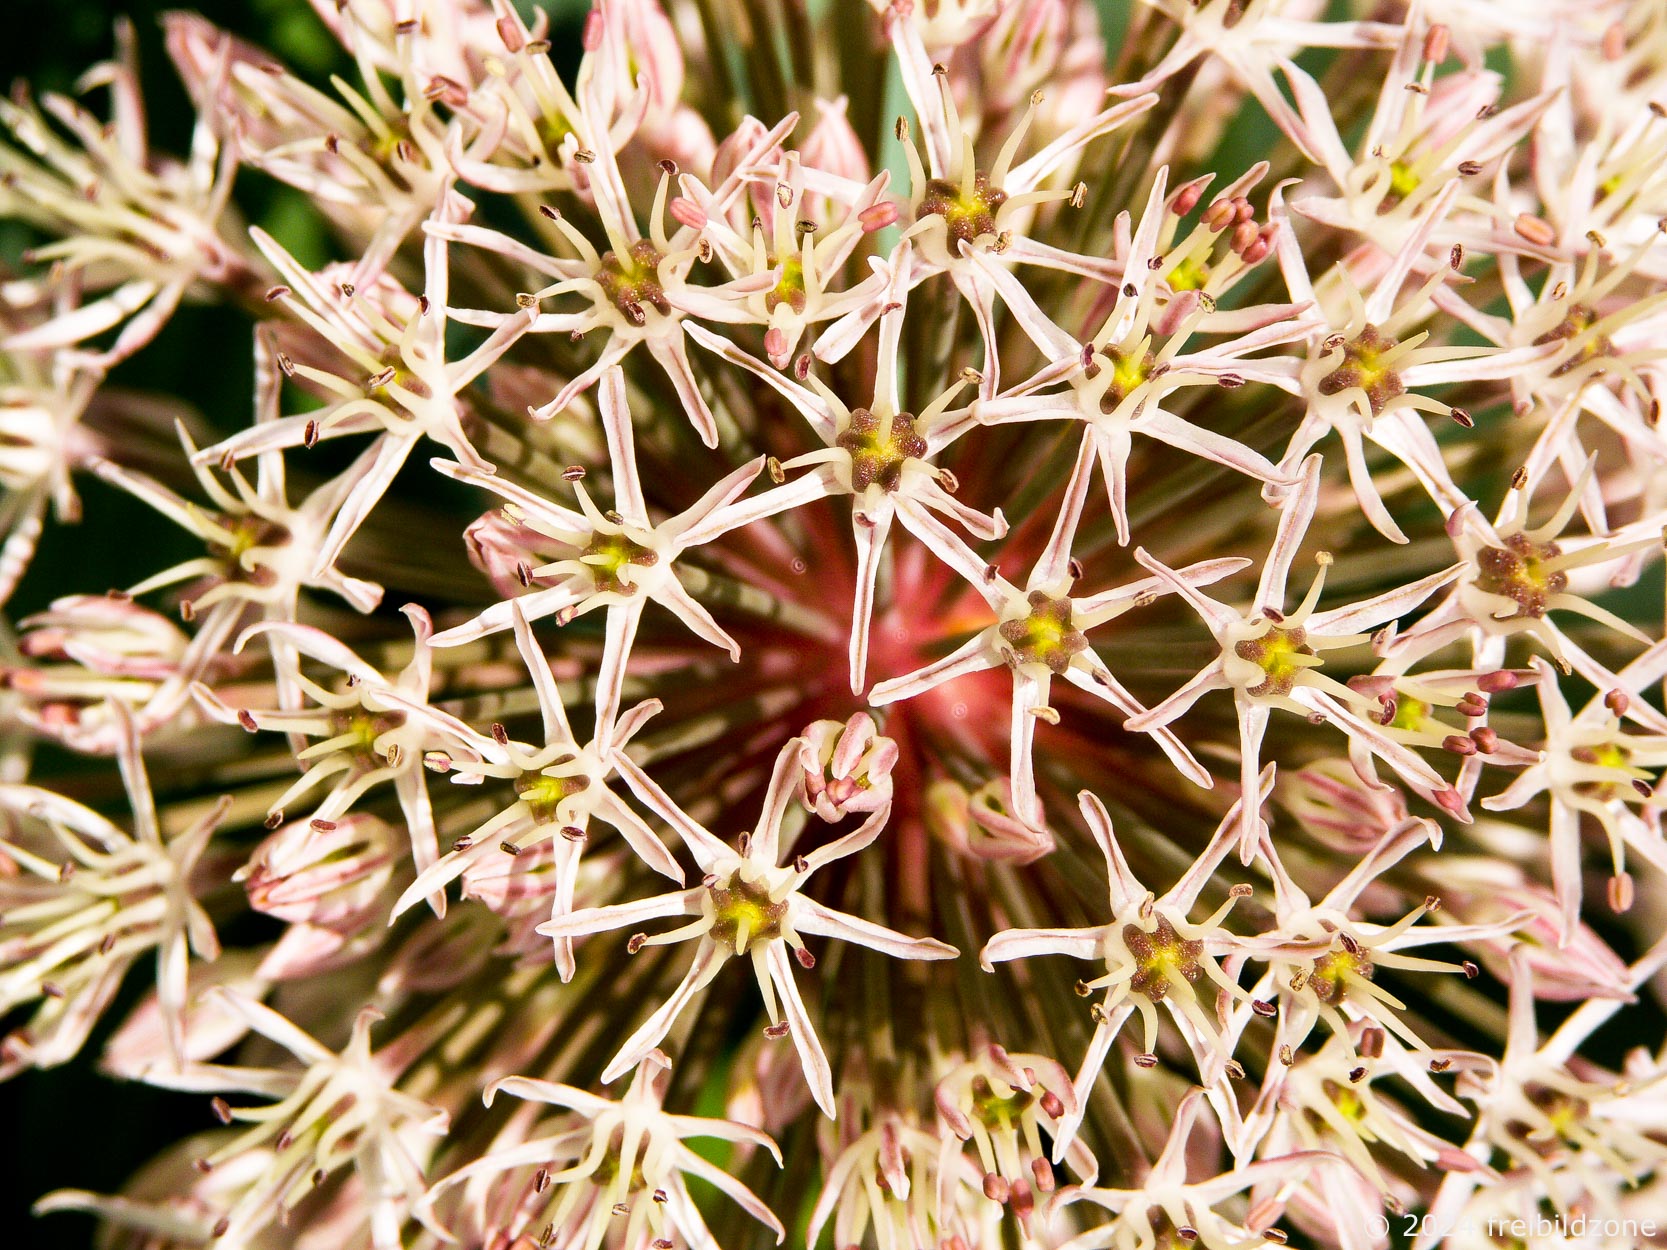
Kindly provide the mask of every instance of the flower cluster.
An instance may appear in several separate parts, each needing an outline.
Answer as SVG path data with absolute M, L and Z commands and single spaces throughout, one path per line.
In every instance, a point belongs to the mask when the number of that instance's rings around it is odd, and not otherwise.
M 0 284 L 0 606 L 0 879 L 0 1079 L 79 1060 L 132 967 L 155 965 L 154 984 L 105 1045 L 109 1074 L 208 1099 L 220 1127 L 162 1149 L 127 1193 L 50 1193 L 36 1209 L 93 1211 L 111 1247 L 706 1250 L 804 1238 L 809 1250 L 1096 1250 L 1284 1243 L 1375 1250 L 1407 1219 L 1422 1245 L 1471 1244 L 1479 1229 L 1627 1226 L 1649 1242 L 1666 1192 L 1666 646 L 1658 596 L 1667 507 L 1667 18 L 1658 0 L 846 0 L 594 0 L 553 10 L 487 0 L 300 0 L 336 42 L 341 71 L 317 83 L 199 16 L 168 15 L 163 38 L 196 117 L 184 160 L 152 150 L 131 26 L 77 94 L 0 101 L 0 217 L 27 243 Z M 189 330 L 200 304 L 248 331 L 253 420 L 123 389 L 125 361 Z M 244 220 L 243 170 L 302 194 L 335 259 L 313 264 L 279 215 Z M 155 527 L 119 536 L 116 587 L 34 552 L 111 533 L 114 496 Z

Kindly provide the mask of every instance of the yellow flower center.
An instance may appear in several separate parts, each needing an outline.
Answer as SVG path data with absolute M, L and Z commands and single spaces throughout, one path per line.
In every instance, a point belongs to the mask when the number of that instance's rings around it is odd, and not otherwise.
M 802 256 L 790 256 L 780 262 L 780 276 L 775 287 L 765 294 L 766 310 L 772 312 L 785 303 L 795 314 L 803 314 L 807 304 L 807 299 Z
M 851 411 L 845 428 L 836 438 L 835 445 L 851 455 L 852 490 L 860 492 L 877 483 L 887 493 L 895 491 L 901 483 L 903 469 L 906 461 L 924 456 L 928 449 L 927 441 L 916 429 L 914 417 L 909 413 L 901 413 L 887 421 L 866 408 Z
M 1315 665 L 1304 664 L 1299 657 L 1313 657 L 1317 654 L 1306 642 L 1306 632 L 1300 627 L 1271 626 L 1260 638 L 1239 641 L 1234 648 L 1234 655 L 1255 665 L 1265 674 L 1263 681 L 1247 690 L 1253 696 L 1288 695 L 1302 671 Z
M 542 825 L 558 819 L 558 808 L 565 799 L 590 788 L 590 779 L 582 774 L 562 777 L 545 772 L 523 774 L 514 781 L 514 787 L 521 801 L 525 803 L 536 821 Z
M 659 557 L 657 552 L 636 542 L 623 533 L 609 533 L 596 532 L 584 550 L 582 559 L 592 570 L 597 590 L 628 595 L 636 592 L 636 586 L 624 580 L 622 575 L 627 567 L 651 567 L 658 563 Z
M 1002 189 L 991 186 L 985 173 L 977 172 L 971 192 L 966 194 L 959 182 L 942 179 L 933 179 L 927 182 L 919 211 L 920 216 L 934 215 L 942 217 L 947 224 L 952 253 L 956 244 L 995 234 L 998 210 L 1008 197 Z
M 743 881 L 738 874 L 732 874 L 729 878 L 709 888 L 714 916 L 710 932 L 713 939 L 722 944 L 735 947 L 743 954 L 753 942 L 772 940 L 781 937 L 781 925 L 787 914 L 787 902 L 773 900 L 766 886 Z
M 1552 565 L 1562 551 L 1555 542 L 1536 543 L 1521 533 L 1506 538 L 1504 547 L 1485 547 L 1477 555 L 1478 572 L 1473 584 L 1484 592 L 1510 599 L 1517 604 L 1516 616 L 1540 618 L 1546 614 L 1552 598 L 1567 588 L 1568 576 Z
M 1330 396 L 1357 389 L 1364 392 L 1372 415 L 1378 416 L 1391 400 L 1405 393 L 1405 387 L 1397 372 L 1385 363 L 1383 358 L 1399 345 L 1399 341 L 1368 324 L 1356 337 L 1342 344 L 1343 362 L 1319 380 L 1318 389 L 1320 394 Z
M 1002 622 L 998 627 L 999 634 L 1010 648 L 1017 664 L 1044 664 L 1054 675 L 1062 674 L 1069 668 L 1072 657 L 1087 649 L 1087 639 L 1073 626 L 1071 601 L 1067 598 L 1054 599 L 1039 591 L 1032 591 L 1027 598 L 1030 611 L 1023 617 Z

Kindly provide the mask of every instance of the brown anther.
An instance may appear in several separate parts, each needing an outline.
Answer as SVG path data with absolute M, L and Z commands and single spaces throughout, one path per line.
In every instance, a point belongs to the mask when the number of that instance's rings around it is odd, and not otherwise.
M 1365 1058 L 1376 1059 L 1381 1057 L 1386 1036 L 1383 1029 L 1375 1027 L 1369 1027 L 1362 1032 L 1358 1049 L 1360 1054 Z
M 559 830 L 560 836 L 571 843 L 582 843 L 587 840 L 587 836 L 583 829 L 568 824 Z
M 1159 1060 L 1157 1055 L 1149 1052 L 1134 1055 L 1133 1061 L 1136 1066 L 1148 1070 L 1154 1069 L 1158 1066 Z
M 793 951 L 798 962 L 804 969 L 809 970 L 814 968 L 817 962 L 813 953 L 806 948 L 801 947 Z
M 1460 966 L 1463 973 L 1467 979 L 1474 980 L 1479 974 L 1480 969 L 1477 964 L 1469 960 L 1463 960 Z
M 237 719 L 242 728 L 251 733 L 256 732 L 258 727 L 255 717 L 248 709 L 238 709 Z
M 282 809 L 275 809 L 269 813 L 263 822 L 264 827 L 269 830 L 274 830 L 280 826 L 283 822 L 284 816 Z
M 779 1040 L 788 1036 L 790 1029 L 790 1025 L 786 1020 L 766 1027 L 763 1031 L 764 1036 L 771 1040 Z
M 995 1173 L 991 1172 L 984 1175 L 982 1182 L 982 1191 L 987 1198 L 999 1204 L 1005 1204 L 1011 1196 L 1012 1188 L 1006 1179 Z
M 1250 1004 L 1253 1012 L 1257 1015 L 1264 1018 L 1273 1018 L 1277 1013 L 1277 1006 L 1273 1001 L 1252 999 Z
M 640 932 L 630 936 L 626 944 L 627 953 L 633 955 L 637 954 L 642 950 L 648 939 L 648 934 Z
M 501 722 L 493 722 L 490 727 L 491 736 L 498 745 L 507 745 L 510 741 L 507 729 Z
M 1473 160 L 1467 160 L 1459 163 L 1457 167 L 1459 174 L 1466 176 L 1473 176 L 1480 173 L 1484 167 L 1481 163 Z
M 1351 1083 L 1358 1083 L 1365 1078 L 1368 1072 L 1367 1068 L 1363 1066 L 1357 1066 L 1349 1071 L 1348 1078 Z
M 455 840 L 452 844 L 452 851 L 455 853 L 460 853 L 469 849 L 474 845 L 473 838 L 468 836 L 464 836 Z
M 1433 1073 L 1442 1073 L 1448 1070 L 1451 1066 L 1451 1059 L 1443 1058 L 1432 1058 L 1429 1063 L 1429 1070 Z

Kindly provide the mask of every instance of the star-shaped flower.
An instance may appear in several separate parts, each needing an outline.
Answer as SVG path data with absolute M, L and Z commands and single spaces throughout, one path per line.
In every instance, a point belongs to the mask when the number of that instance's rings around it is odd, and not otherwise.
M 675 992 L 625 1042 L 602 1074 L 610 1082 L 631 1069 L 661 1041 L 695 994 L 707 986 L 731 957 L 749 956 L 772 1025 L 770 1036 L 791 1035 L 814 1099 L 831 1119 L 835 1114 L 831 1067 L 816 1035 L 792 974 L 792 957 L 807 969 L 816 963 L 802 935 L 834 937 L 904 959 L 954 958 L 956 949 L 931 938 L 913 938 L 818 903 L 803 892 L 804 883 L 821 867 L 861 851 L 875 841 L 890 814 L 890 804 L 874 811 L 858 829 L 779 866 L 782 823 L 800 779 L 805 740 L 795 738 L 779 753 L 757 825 L 740 839 L 739 851 L 730 848 L 676 806 L 660 787 L 626 756 L 617 756 L 616 767 L 633 791 L 680 835 L 704 875 L 702 886 L 644 900 L 582 909 L 539 926 L 539 932 L 558 939 L 585 936 L 668 916 L 693 917 L 686 925 L 653 936 L 639 932 L 627 943 L 630 951 L 688 940 L 697 941 L 693 962 Z

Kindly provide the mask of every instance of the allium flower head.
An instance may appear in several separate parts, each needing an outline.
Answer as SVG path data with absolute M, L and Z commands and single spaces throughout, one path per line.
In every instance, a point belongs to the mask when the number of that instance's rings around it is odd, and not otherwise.
M 91 1213 L 109 1250 L 737 1250 L 803 1238 L 806 1250 L 1112 1250 L 1656 1244 L 1665 1188 L 1667 644 L 1659 594 L 1667 515 L 1667 20 L 1659 0 L 550 0 L 273 0 L 220 27 L 192 12 L 163 16 L 159 65 L 131 20 L 67 95 L 18 87 L 0 109 L 0 1068 L 54 1123 L 26 1125 L 39 1170 L 77 1183 L 56 1125 L 132 1121 L 98 1140 L 115 1193 L 58 1188 L 35 1209 Z M 71 1062 L 110 1077 L 94 1110 L 78 1104 Z

